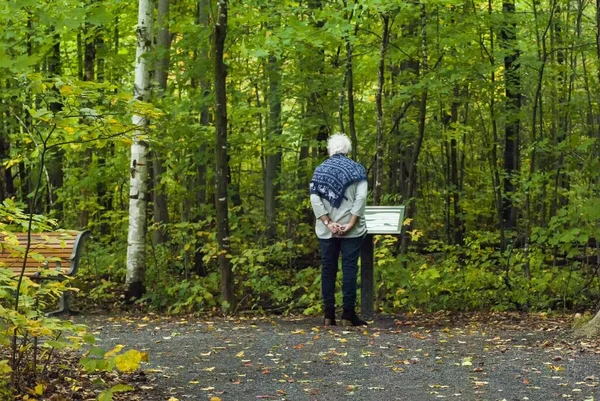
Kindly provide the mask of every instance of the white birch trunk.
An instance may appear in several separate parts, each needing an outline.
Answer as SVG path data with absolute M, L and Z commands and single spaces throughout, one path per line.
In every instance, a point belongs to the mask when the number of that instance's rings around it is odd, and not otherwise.
M 144 139 L 144 129 L 147 124 L 145 116 L 135 114 L 132 119 L 133 124 L 140 128 L 134 132 L 134 138 L 131 148 L 129 217 L 128 240 L 126 272 L 126 294 L 128 298 L 140 296 L 143 292 L 143 282 L 145 270 L 145 252 L 146 212 L 148 193 L 147 183 L 148 175 L 147 157 L 148 149 L 147 143 Z M 153 7 L 152 0 L 139 0 L 138 24 L 136 30 L 137 42 L 135 76 L 134 83 L 134 98 L 138 101 L 145 101 L 149 99 L 150 88 L 149 61 L 145 56 L 152 46 L 153 38 Z

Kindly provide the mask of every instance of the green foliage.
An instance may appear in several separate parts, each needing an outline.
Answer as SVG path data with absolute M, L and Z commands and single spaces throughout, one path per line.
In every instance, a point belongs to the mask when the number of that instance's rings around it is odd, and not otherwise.
M 599 238 L 597 107 L 598 90 L 594 4 L 585 2 L 557 10 L 555 4 L 517 4 L 517 13 L 508 17 L 499 1 L 472 5 L 453 0 L 413 2 L 370 0 L 358 2 L 268 2 L 255 0 L 231 3 L 226 61 L 227 67 L 231 262 L 235 273 L 238 310 L 318 313 L 320 309 L 319 261 L 306 188 L 313 168 L 321 159 L 316 133 L 349 130 L 347 43 L 353 46 L 352 70 L 358 157 L 372 175 L 377 144 L 375 103 L 383 13 L 393 20 L 389 47 L 384 59 L 383 203 L 414 205 L 408 254 L 399 255 L 395 238 L 381 237 L 377 243 L 375 269 L 379 307 L 388 312 L 417 309 L 528 309 L 584 308 L 594 304 L 599 287 L 590 240 Z M 209 85 L 213 72 L 210 43 L 213 27 L 198 17 L 197 2 L 185 0 L 170 8 L 171 59 L 166 92 L 146 103 L 132 101 L 136 3 L 122 0 L 99 1 L 24 1 L 0 3 L 0 99 L 1 173 L 14 178 L 15 193 L 0 206 L 1 232 L 18 231 L 27 225 L 26 206 L 32 200 L 37 176 L 42 178 L 33 218 L 34 230 L 81 227 L 93 230 L 94 242 L 82 259 L 81 274 L 70 285 L 80 289 L 77 301 L 86 305 L 120 306 L 125 275 L 130 173 L 131 117 L 133 113 L 143 113 L 152 123 L 140 136 L 162 160 L 165 172 L 151 186 L 166 193 L 169 223 L 149 221 L 145 284 L 149 290 L 140 303 L 175 314 L 216 310 L 220 298 L 214 202 L 214 97 Z M 512 177 L 503 170 L 503 137 L 507 122 L 516 116 L 506 108 L 503 60 L 507 50 L 502 43 L 502 27 L 509 21 L 516 23 L 523 104 L 520 111 L 520 165 Z M 275 238 L 266 238 L 264 186 L 266 155 L 280 154 Z M 281 65 L 282 133 L 274 137 L 268 130 L 271 105 L 268 65 L 274 56 Z M 23 282 L 23 307 L 32 308 L 38 293 L 41 301 L 55 297 L 65 287 Z M 508 199 L 518 209 L 516 227 L 505 228 L 497 208 Z M 415 194 L 406 194 L 408 168 L 417 170 Z M 151 245 L 154 229 L 163 229 L 169 238 L 165 244 Z M 151 51 L 147 59 L 153 65 L 165 49 Z M 52 57 L 58 44 L 60 68 L 52 68 Z M 417 104 L 427 90 L 423 121 Z M 4 306 L 9 307 L 9 282 L 2 290 Z M 452 234 L 459 223 L 465 234 L 459 242 Z M 515 187 L 505 198 L 505 178 Z M 453 161 L 458 167 L 456 182 L 451 182 Z M 423 54 L 428 53 L 428 67 L 423 69 Z M 95 52 L 86 53 L 86 45 L 93 45 Z
M 22 277 L 22 284 L 18 286 L 19 277 L 10 270 L 0 266 L 0 347 L 13 348 L 9 359 L 0 359 L 0 396 L 7 397 L 15 396 L 31 383 L 32 378 L 36 379 L 35 393 L 41 396 L 50 371 L 45 366 L 55 353 L 61 354 L 66 351 L 81 350 L 84 345 L 88 346 L 95 343 L 95 337 L 88 333 L 85 326 L 71 321 L 47 316 L 44 311 L 67 290 L 71 289 L 69 280 L 32 280 L 26 276 Z M 20 206 L 9 200 L 5 200 L 0 206 L 0 234 L 3 238 L 3 251 L 23 257 L 26 244 L 19 244 L 12 230 L 27 228 L 29 221 L 33 222 L 32 227 L 38 230 L 50 230 L 56 223 L 42 215 L 27 215 Z M 124 352 L 118 347 L 108 352 L 103 352 L 93 346 L 91 351 L 80 362 L 90 371 L 111 371 L 115 368 L 122 372 L 134 372 L 142 361 L 147 359 L 147 355 L 135 350 Z M 114 393 L 133 390 L 130 386 L 116 385 L 101 393 L 100 399 L 111 400 Z M 19 304 L 15 306 L 15 292 L 19 291 Z M 99 356 L 96 360 L 88 355 Z
M 122 352 L 124 346 L 118 345 L 111 350 L 107 351 L 99 347 L 92 347 L 82 358 L 80 362 L 86 371 L 90 373 L 100 371 L 110 372 L 117 368 L 120 372 L 131 373 L 138 369 L 141 362 L 149 360 L 147 354 L 134 350 L 130 350 Z

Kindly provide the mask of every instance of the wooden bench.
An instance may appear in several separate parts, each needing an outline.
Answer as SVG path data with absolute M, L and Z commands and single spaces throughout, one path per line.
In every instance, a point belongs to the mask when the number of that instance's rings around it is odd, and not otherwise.
M 374 308 L 374 235 L 401 234 L 402 225 L 404 220 L 405 206 L 367 206 L 365 210 L 365 217 L 367 229 L 367 235 L 361 247 L 361 315 L 368 320 L 373 319 Z
M 36 280 L 55 279 L 64 279 L 64 276 L 76 276 L 79 266 L 79 259 L 83 249 L 84 242 L 90 235 L 90 231 L 59 231 L 51 232 L 31 233 L 31 244 L 25 266 L 25 276 Z M 12 233 L 8 235 L 0 234 L 0 268 L 11 270 L 16 276 L 20 275 L 23 267 L 24 254 L 28 238 L 28 233 Z M 70 307 L 70 293 L 66 290 L 61 297 L 58 310 L 50 313 L 52 315 L 64 313 L 75 313 Z M 60 273 L 49 274 L 49 271 Z

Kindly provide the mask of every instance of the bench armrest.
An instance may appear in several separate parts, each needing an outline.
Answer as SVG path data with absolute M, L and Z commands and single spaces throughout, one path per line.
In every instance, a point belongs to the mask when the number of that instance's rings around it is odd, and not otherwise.
M 73 249 L 73 252 L 70 258 L 70 268 L 65 274 L 69 276 L 73 276 L 77 273 L 79 266 L 79 261 L 82 251 L 83 253 L 83 248 L 86 238 L 91 237 L 91 233 L 89 230 L 85 230 L 80 232 L 76 238 Z

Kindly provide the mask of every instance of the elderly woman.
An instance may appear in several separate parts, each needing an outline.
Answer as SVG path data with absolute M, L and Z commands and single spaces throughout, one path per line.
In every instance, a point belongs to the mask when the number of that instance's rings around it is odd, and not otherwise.
M 335 134 L 329 138 L 327 148 L 330 157 L 315 169 L 310 186 L 310 199 L 316 219 L 315 231 L 320 243 L 322 266 L 321 278 L 325 325 L 336 325 L 335 312 L 335 288 L 339 257 L 341 252 L 343 279 L 342 283 L 343 305 L 342 326 L 357 326 L 366 325 L 366 322 L 360 319 L 355 312 L 358 264 L 361 245 L 366 234 L 364 214 L 368 187 L 365 167 L 347 157 L 351 149 L 351 142 L 345 134 Z

